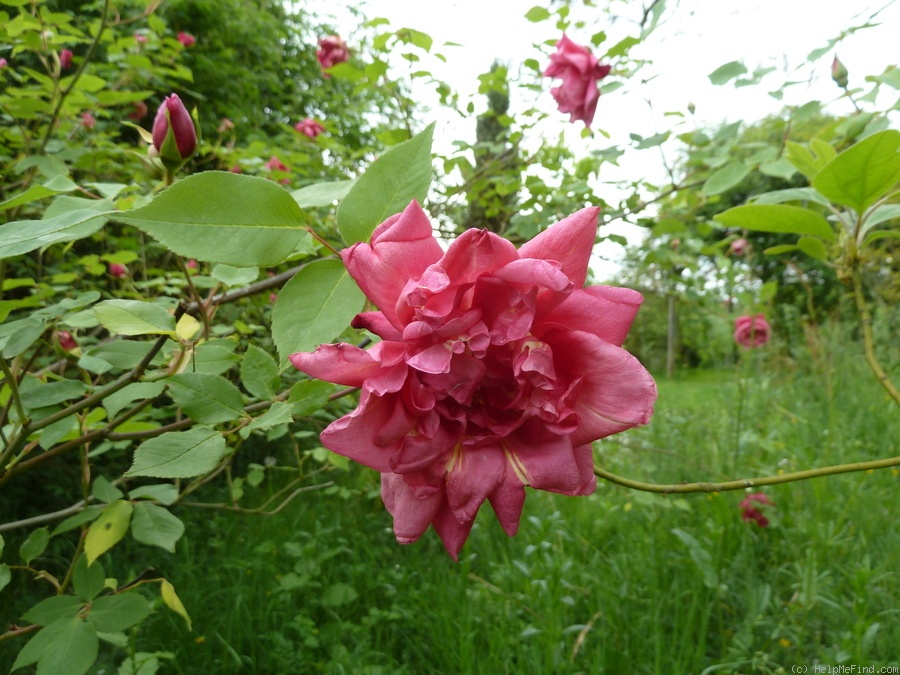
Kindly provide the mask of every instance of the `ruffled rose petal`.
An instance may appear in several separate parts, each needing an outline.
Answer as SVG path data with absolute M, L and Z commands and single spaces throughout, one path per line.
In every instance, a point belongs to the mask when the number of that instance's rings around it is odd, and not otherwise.
M 472 283 L 480 276 L 498 269 L 518 259 L 519 255 L 513 244 L 498 235 L 486 230 L 469 229 L 457 238 L 450 246 L 439 265 L 456 286 Z
M 543 324 L 560 324 L 571 330 L 580 330 L 592 333 L 604 340 L 618 346 L 622 345 L 643 300 L 643 296 L 638 292 L 627 288 L 603 286 L 591 286 L 583 289 L 576 289 L 559 305 L 541 318 Z
M 363 391 L 360 404 L 354 411 L 340 418 L 328 426 L 319 436 L 323 445 L 333 451 L 380 472 L 388 472 L 392 470 L 390 460 L 400 449 L 400 439 L 389 447 L 379 444 L 379 440 L 386 442 L 385 438 L 380 436 L 382 430 L 390 424 L 394 416 L 399 397 L 394 395 L 379 397 Z M 395 429 L 393 436 L 397 437 L 398 433 Z
M 480 506 L 488 496 L 502 482 L 506 469 L 506 463 L 503 452 L 497 447 L 490 446 L 477 448 L 465 447 L 458 451 L 451 462 L 452 466 L 448 472 L 446 489 L 449 507 L 460 522 L 474 519 Z
M 383 503 L 394 520 L 394 531 L 398 542 L 402 544 L 412 543 L 419 539 L 434 519 L 444 500 L 443 492 L 435 491 L 425 497 L 417 497 L 401 475 L 390 473 L 383 473 L 381 477 L 381 491 Z
M 343 385 L 360 387 L 366 379 L 375 375 L 381 370 L 382 366 L 369 352 L 348 344 L 341 343 L 337 344 L 322 344 L 313 353 L 303 352 L 293 354 L 288 358 L 296 368 L 312 377 Z
M 358 329 L 364 329 L 371 332 L 385 340 L 392 340 L 396 341 L 402 339 L 402 333 L 390 323 L 382 312 L 378 311 L 376 312 L 364 312 L 357 314 L 351 322 L 352 327 Z
M 540 442 L 521 438 L 519 433 L 507 439 L 510 451 L 525 469 L 528 483 L 533 488 L 566 494 L 575 494 L 584 486 L 570 438 L 566 436 L 552 436 Z
M 557 261 L 562 264 L 562 270 L 572 282 L 575 288 L 581 288 L 585 282 L 590 259 L 597 234 L 599 207 L 587 207 L 565 218 L 542 232 L 519 248 L 519 255 L 523 258 L 534 258 Z
M 526 496 L 523 484 L 511 465 L 508 461 L 504 478 L 496 488 L 488 495 L 488 499 L 502 528 L 508 536 L 514 536 L 519 528 L 520 520 Z
M 446 501 L 444 501 L 433 520 L 432 525 L 442 541 L 448 553 L 454 560 L 458 561 L 459 552 L 468 537 L 474 523 L 474 519 L 460 522 L 453 513 Z

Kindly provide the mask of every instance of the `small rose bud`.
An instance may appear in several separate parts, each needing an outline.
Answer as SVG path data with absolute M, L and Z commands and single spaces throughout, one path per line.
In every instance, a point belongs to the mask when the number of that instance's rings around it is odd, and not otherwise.
M 172 94 L 163 101 L 155 117 L 152 132 L 153 144 L 164 161 L 175 162 L 187 160 L 195 152 L 197 144 L 197 132 L 193 120 L 177 94 Z M 169 145 L 169 137 L 174 139 L 174 148 Z
M 8 63 L 7 59 L 3 58 L 0 58 L 0 70 L 6 69 L 8 67 Z
M 63 69 L 67 69 L 71 67 L 73 62 L 73 52 L 68 49 L 62 49 L 59 53 L 59 57 L 60 67 Z
M 318 121 L 310 118 L 307 118 L 297 123 L 296 123 L 294 127 L 296 131 L 310 138 L 314 138 L 316 137 L 325 131 L 325 127 Z
M 70 352 L 78 348 L 78 344 L 72 335 L 67 331 L 58 331 L 57 336 L 60 347 L 65 351 Z
M 241 174 L 242 172 L 240 165 L 232 165 L 228 170 L 229 172 L 237 174 Z
M 113 277 L 119 279 L 126 277 L 128 275 L 128 271 L 127 267 L 123 264 L 119 263 L 108 263 L 108 273 Z
M 693 102 L 689 102 L 687 106 L 688 112 L 692 115 L 695 113 L 696 107 L 694 103 Z
M 143 119 L 148 114 L 148 107 L 144 101 L 137 101 L 132 104 L 132 111 L 128 113 L 127 118 L 137 122 Z
M 748 240 L 744 238 L 738 238 L 730 243 L 729 249 L 731 253 L 737 256 L 742 256 L 746 251 L 749 246 Z
M 134 37 L 135 41 L 140 45 L 147 44 L 148 40 L 147 36 L 141 33 L 134 33 L 133 37 Z
M 831 76 L 834 82 L 840 87 L 846 89 L 849 82 L 848 78 L 849 74 L 847 69 L 841 61 L 835 55 L 831 69 Z
M 81 115 L 81 123 L 84 128 L 91 129 L 95 128 L 96 120 L 90 112 L 86 112 Z
M 192 35 L 184 31 L 180 31 L 177 35 L 177 39 L 184 47 L 189 48 L 193 46 L 196 42 L 196 38 Z

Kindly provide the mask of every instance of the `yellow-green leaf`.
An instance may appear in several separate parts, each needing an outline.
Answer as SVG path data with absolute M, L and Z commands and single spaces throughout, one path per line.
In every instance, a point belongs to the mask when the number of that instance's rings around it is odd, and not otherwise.
M 106 507 L 101 515 L 90 525 L 85 541 L 85 549 L 88 565 L 92 564 L 97 558 L 120 541 L 128 529 L 133 509 L 131 502 L 124 500 L 118 500 Z

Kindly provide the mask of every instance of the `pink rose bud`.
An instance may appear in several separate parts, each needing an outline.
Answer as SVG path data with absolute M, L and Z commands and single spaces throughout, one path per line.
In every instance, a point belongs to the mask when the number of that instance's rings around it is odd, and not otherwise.
M 771 329 L 763 314 L 758 314 L 754 316 L 741 316 L 735 319 L 735 324 L 734 339 L 737 344 L 746 348 L 754 348 L 759 347 L 765 344 L 769 341 L 771 334 Z
M 124 278 L 128 275 L 128 271 L 127 267 L 123 264 L 119 263 L 108 263 L 108 273 L 113 277 L 119 279 Z
M 264 166 L 271 171 L 275 171 L 288 172 L 289 170 L 287 166 L 276 156 L 272 156 L 268 162 Z
M 330 68 L 339 63 L 345 62 L 349 60 L 349 51 L 345 42 L 338 35 L 326 36 L 318 40 L 319 47 L 316 52 L 316 56 L 323 70 Z M 325 77 L 329 77 L 328 73 L 324 73 Z
M 841 61 L 835 55 L 831 69 L 831 76 L 834 82 L 840 87 L 846 89 L 849 82 L 848 78 L 849 74 L 847 69 Z
M 8 67 L 8 63 L 7 59 L 3 58 L 0 58 L 0 70 L 2 70 Z
M 136 42 L 140 45 L 147 44 L 148 40 L 147 36 L 141 33 L 134 33 L 134 38 Z
M 747 495 L 740 503 L 738 507 L 742 510 L 741 516 L 744 521 L 755 521 L 759 527 L 768 527 L 769 521 L 758 507 L 766 508 L 770 507 L 774 508 L 775 504 L 769 498 L 765 493 L 755 493 Z
M 186 263 L 186 267 L 189 269 L 197 269 L 198 267 L 198 263 L 196 259 L 189 259 Z
M 738 238 L 730 243 L 729 249 L 731 253 L 737 256 L 741 256 L 745 253 L 749 246 L 749 242 L 744 238 Z
M 296 131 L 310 138 L 314 138 L 325 131 L 324 126 L 314 119 L 307 118 L 302 121 L 298 122 L 294 127 Z
M 599 64 L 588 48 L 575 44 L 564 34 L 557 44 L 557 52 L 551 56 L 551 63 L 544 72 L 545 77 L 558 77 L 562 79 L 561 85 L 550 90 L 556 101 L 560 112 L 570 114 L 570 122 L 581 120 L 589 128 L 593 120 L 600 95 L 598 83 L 609 74 L 612 66 Z
M 197 134 L 194 122 L 178 95 L 172 94 L 163 101 L 155 117 L 152 132 L 153 144 L 163 159 L 175 160 L 173 151 L 167 154 L 163 149 L 169 135 L 170 125 L 177 152 L 181 160 L 186 160 L 195 152 L 197 144 Z
M 242 172 L 240 165 L 234 165 L 228 169 L 229 172 L 237 174 L 241 174 Z
M 78 348 L 78 345 L 73 336 L 67 331 L 59 331 L 57 334 L 58 341 L 61 348 L 65 351 L 70 352 Z
M 184 47 L 189 48 L 193 46 L 196 42 L 196 38 L 192 35 L 184 31 L 180 31 L 177 35 L 177 39 Z
M 84 128 L 91 129 L 95 128 L 96 120 L 90 112 L 86 112 L 81 115 L 81 123 Z
M 132 111 L 128 113 L 127 118 L 135 121 L 140 121 L 148 114 L 148 107 L 144 101 L 139 101 L 132 104 Z
M 63 69 L 67 69 L 71 67 L 73 62 L 73 52 L 68 49 L 62 49 L 59 53 L 59 57 L 60 67 Z

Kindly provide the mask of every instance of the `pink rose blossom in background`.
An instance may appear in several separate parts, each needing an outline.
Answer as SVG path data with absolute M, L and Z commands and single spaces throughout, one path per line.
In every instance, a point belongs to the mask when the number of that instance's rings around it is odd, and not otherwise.
M 57 334 L 58 341 L 61 348 L 65 351 L 70 352 L 79 347 L 73 336 L 67 331 L 59 331 Z
M 736 343 L 746 348 L 753 348 L 761 346 L 765 344 L 769 341 L 771 334 L 771 329 L 763 314 L 758 314 L 754 316 L 740 316 L 735 319 L 735 324 L 734 339 Z
M 193 46 L 196 42 L 196 38 L 192 35 L 184 31 L 180 31 L 177 35 L 177 39 L 184 47 L 189 48 Z
M 108 263 L 108 273 L 113 277 L 118 279 L 125 278 L 128 274 L 128 268 L 124 264 L 116 263 Z
M 60 67 L 63 69 L 67 69 L 71 67 L 73 63 L 73 52 L 68 49 L 62 49 L 59 53 L 59 57 Z
M 612 66 L 599 64 L 588 48 L 575 44 L 564 34 L 557 44 L 557 52 L 551 55 L 551 62 L 544 72 L 544 76 L 563 79 L 561 84 L 550 91 L 557 103 L 559 111 L 570 114 L 570 122 L 581 120 L 589 128 L 593 120 L 600 95 L 598 82 L 609 74 Z
M 339 63 L 345 62 L 349 60 L 349 51 L 345 42 L 337 35 L 324 37 L 319 39 L 318 44 L 319 46 L 316 52 L 316 56 L 323 70 L 330 68 Z M 326 78 L 330 77 L 327 73 L 323 73 Z
M 749 246 L 748 240 L 744 238 L 739 238 L 732 241 L 729 246 L 729 249 L 731 253 L 737 256 L 742 256 L 747 250 Z
M 8 67 L 8 62 L 6 58 L 4 58 L 0 57 L 0 70 L 2 70 Z
M 137 101 L 132 104 L 132 110 L 127 114 L 128 119 L 135 121 L 141 121 L 148 113 L 148 105 L 143 101 Z
M 774 507 L 775 505 L 765 493 L 754 493 L 748 495 L 740 502 L 739 507 L 742 511 L 741 516 L 744 521 L 754 521 L 760 527 L 766 527 L 770 524 L 768 518 L 760 511 L 758 507 Z
M 133 37 L 134 37 L 135 41 L 140 45 L 147 44 L 148 40 L 147 36 L 141 33 L 134 33 Z
M 527 487 L 570 495 L 588 495 L 595 490 L 592 441 L 649 422 L 657 394 L 653 379 L 636 358 L 621 347 L 643 298 L 638 292 L 624 288 L 584 285 L 597 228 L 598 208 L 586 208 L 552 226 L 519 248 L 489 230 L 467 230 L 444 251 L 432 234 L 432 224 L 416 202 L 375 228 L 369 243 L 358 243 L 341 252 L 347 270 L 377 309 L 357 315 L 352 324 L 382 338 L 367 351 L 348 344 L 322 344 L 315 352 L 292 354 L 293 365 L 310 376 L 362 389 L 357 409 L 332 423 L 320 436 L 324 446 L 382 473 L 382 498 L 394 521 L 394 531 L 400 543 L 413 543 L 432 525 L 455 560 L 468 536 L 480 506 L 487 499 L 508 535 L 517 532 Z
M 314 138 L 325 131 L 325 127 L 315 119 L 307 118 L 294 125 L 296 131 L 310 138 Z
M 153 145 L 160 153 L 168 133 L 170 122 L 178 151 L 182 159 L 188 159 L 194 152 L 198 142 L 195 124 L 190 114 L 177 94 L 170 94 L 160 106 L 155 117 L 152 129 Z
M 84 128 L 89 129 L 93 129 L 96 123 L 96 119 L 90 112 L 86 112 L 81 114 L 81 124 Z
M 229 172 L 238 174 L 242 173 L 242 171 L 240 165 L 232 165 L 228 170 Z
M 271 171 L 275 171 L 288 172 L 289 170 L 287 166 L 276 156 L 272 156 L 265 164 L 264 166 Z

